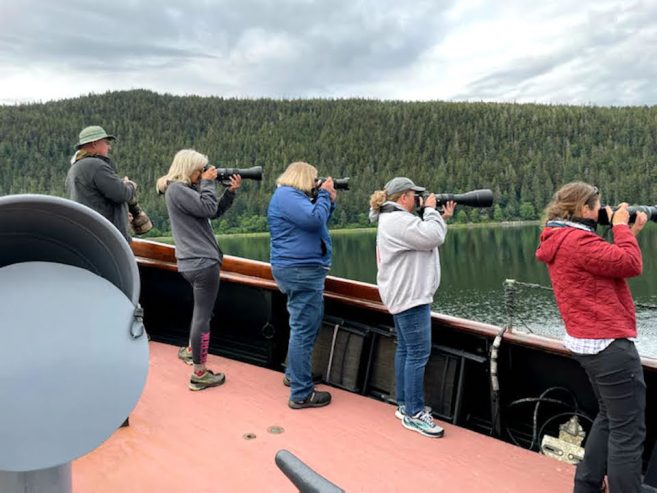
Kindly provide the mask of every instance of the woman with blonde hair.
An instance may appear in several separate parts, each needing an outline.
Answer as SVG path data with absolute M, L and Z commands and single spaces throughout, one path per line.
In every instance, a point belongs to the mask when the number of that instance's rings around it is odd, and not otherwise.
M 331 265 L 332 255 L 332 246 L 327 224 L 335 208 L 336 191 L 333 186 L 333 180 L 329 177 L 317 188 L 317 169 L 306 162 L 296 162 L 289 165 L 277 181 L 277 187 L 268 206 L 268 222 L 271 234 L 270 247 L 270 257 L 273 276 L 280 290 L 287 295 L 287 307 L 289 315 L 290 334 L 286 372 L 284 382 L 292 388 L 288 406 L 293 409 L 325 406 L 331 402 L 331 393 L 314 390 L 311 369 L 312 350 L 323 318 L 323 300 L 324 282 Z
M 209 220 L 222 216 L 233 203 L 235 194 L 241 183 L 241 176 L 235 175 L 230 177 L 230 186 L 218 200 L 214 186 L 218 170 L 213 166 L 208 166 L 208 157 L 190 149 L 183 149 L 176 154 L 167 174 L 159 179 L 156 186 L 158 193 L 164 194 L 175 246 L 178 270 L 193 288 L 194 305 L 188 346 L 180 348 L 177 356 L 187 364 L 194 365 L 188 388 L 195 391 L 224 384 L 225 375 L 205 368 L 210 340 L 210 322 L 219 287 L 220 270 L 223 257 Z
M 633 340 L 637 335 L 634 303 L 626 279 L 640 275 L 642 270 L 642 257 L 636 237 L 647 221 L 646 213 L 637 213 L 635 223 L 630 227 L 627 203 L 621 203 L 614 213 L 610 207 L 605 208 L 612 227 L 614 243 L 610 244 L 595 233 L 601 206 L 599 189 L 585 182 L 572 182 L 560 188 L 554 195 L 545 212 L 547 222 L 541 236 L 536 258 L 547 265 L 557 304 L 567 330 L 563 343 L 586 372 L 598 402 L 599 409 L 586 441 L 584 459 L 577 465 L 574 488 L 575 493 L 602 491 L 605 474 L 612 492 L 640 492 L 643 444 L 645 436 L 645 386 L 641 361 Z

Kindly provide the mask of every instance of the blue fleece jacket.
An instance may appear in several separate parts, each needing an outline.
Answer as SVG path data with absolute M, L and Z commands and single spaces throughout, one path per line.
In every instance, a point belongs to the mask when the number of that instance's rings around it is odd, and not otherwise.
M 275 191 L 270 202 L 268 210 L 268 222 L 271 235 L 270 246 L 270 260 L 272 265 L 279 267 L 318 266 L 330 267 L 332 258 L 332 244 L 328 229 L 328 222 L 335 208 L 335 204 L 331 202 L 329 194 L 326 190 L 319 190 L 317 199 L 314 204 L 305 193 L 295 188 L 287 186 L 280 186 Z

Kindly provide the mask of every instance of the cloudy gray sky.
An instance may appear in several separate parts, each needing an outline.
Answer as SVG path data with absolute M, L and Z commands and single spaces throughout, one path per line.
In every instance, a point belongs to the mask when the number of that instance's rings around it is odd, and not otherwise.
M 409 100 L 498 101 L 608 105 L 657 105 L 657 0 L 344 0 L 116 0 L 103 2 L 82 0 L 0 0 L 0 104 L 51 100 L 121 89 L 147 88 L 161 93 L 211 95 L 228 97 L 321 98 L 356 97 Z

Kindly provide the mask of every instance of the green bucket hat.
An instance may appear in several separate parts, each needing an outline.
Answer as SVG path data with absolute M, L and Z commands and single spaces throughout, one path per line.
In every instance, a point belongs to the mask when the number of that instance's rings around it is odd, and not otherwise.
M 115 136 L 107 134 L 103 128 L 99 126 L 90 126 L 85 128 L 80 132 L 79 137 L 79 141 L 76 145 L 76 148 L 79 148 L 85 144 L 97 141 L 103 139 L 116 140 Z

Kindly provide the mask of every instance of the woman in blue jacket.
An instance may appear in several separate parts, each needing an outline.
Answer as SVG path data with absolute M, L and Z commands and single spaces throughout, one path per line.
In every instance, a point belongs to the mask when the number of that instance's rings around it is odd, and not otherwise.
M 268 208 L 268 220 L 271 236 L 270 253 L 273 276 L 279 289 L 288 297 L 287 306 L 289 317 L 290 334 L 285 382 L 290 384 L 291 394 L 288 404 L 291 409 L 326 406 L 331 402 L 331 393 L 315 390 L 312 382 L 311 361 L 312 350 L 323 318 L 323 298 L 324 282 L 330 268 L 332 256 L 332 247 L 328 229 L 328 222 L 335 208 L 336 191 L 333 186 L 333 180 L 329 177 L 316 189 L 317 169 L 305 162 L 291 163 L 277 181 L 277 188 L 273 195 Z

